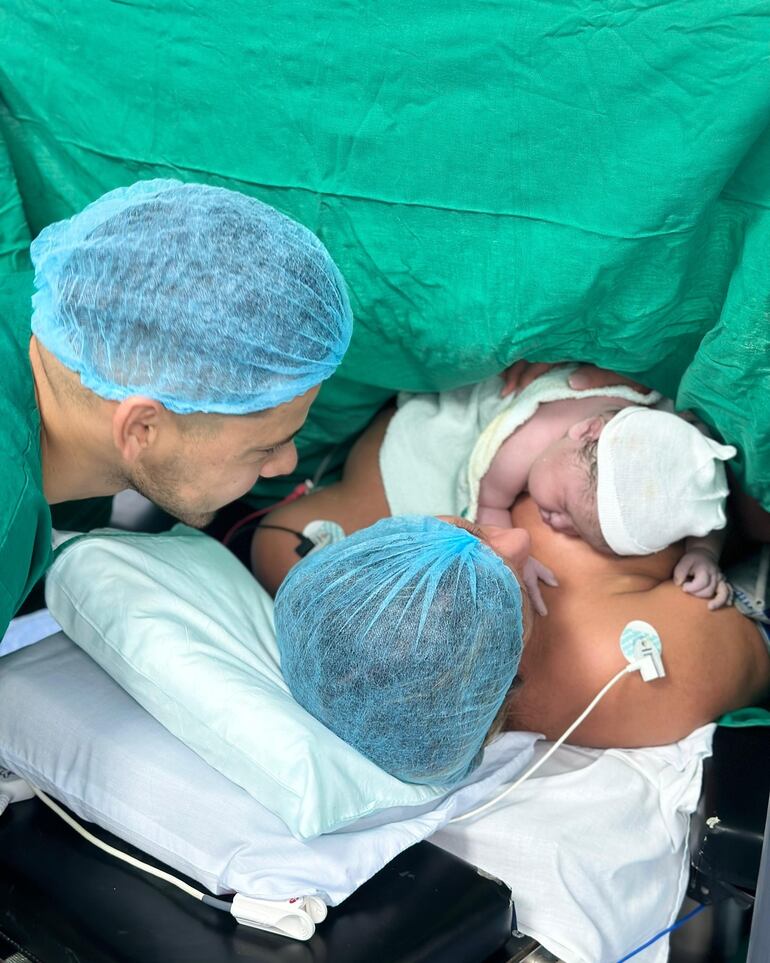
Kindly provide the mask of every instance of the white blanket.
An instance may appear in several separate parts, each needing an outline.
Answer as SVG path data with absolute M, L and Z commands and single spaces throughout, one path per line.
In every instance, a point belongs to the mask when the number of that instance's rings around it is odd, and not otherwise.
M 569 387 L 568 380 L 577 366 L 555 368 L 537 379 L 518 395 L 501 398 L 502 378 L 495 376 L 475 385 L 437 394 L 402 394 L 398 399 L 399 408 L 389 424 L 380 452 L 380 465 L 386 497 L 392 514 L 436 514 L 463 515 L 475 520 L 479 486 L 501 444 L 534 414 L 540 404 L 557 400 L 598 396 L 621 397 L 636 404 L 654 404 L 661 399 L 657 393 L 642 395 L 625 386 L 577 391 Z

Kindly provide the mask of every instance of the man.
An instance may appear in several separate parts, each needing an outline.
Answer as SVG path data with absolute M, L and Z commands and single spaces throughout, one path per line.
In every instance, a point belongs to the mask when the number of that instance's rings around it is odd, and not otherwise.
M 36 276 L 31 325 L 0 321 L 0 637 L 51 557 L 51 504 L 135 489 L 190 525 L 205 526 L 218 508 L 247 492 L 259 478 L 292 472 L 297 459 L 293 441 L 322 382 L 334 372 L 349 343 L 353 321 L 343 281 L 322 243 L 309 231 L 259 201 L 226 189 L 155 179 L 110 192 L 71 219 L 48 226 L 30 246 Z

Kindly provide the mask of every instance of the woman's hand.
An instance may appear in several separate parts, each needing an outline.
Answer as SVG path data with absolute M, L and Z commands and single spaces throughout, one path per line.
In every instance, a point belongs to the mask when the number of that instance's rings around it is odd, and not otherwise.
M 504 383 L 501 393 L 501 397 L 505 397 L 511 394 L 518 394 L 539 377 L 558 365 L 554 363 L 535 363 L 522 360 L 516 362 L 503 371 L 502 375 Z
M 721 571 L 718 560 L 712 553 L 702 548 L 696 548 L 686 552 L 677 564 L 673 573 L 674 584 L 681 587 L 683 591 L 698 598 L 709 599 L 708 610 L 716 610 L 732 603 L 733 591 Z
M 624 385 L 643 394 L 649 394 L 651 389 L 631 379 L 612 371 L 589 364 L 579 366 L 569 379 L 569 386 L 574 390 L 585 390 Z M 503 372 L 504 385 L 501 391 L 501 397 L 520 393 L 536 379 L 562 363 L 536 363 L 522 360 L 514 363 Z
M 549 568 L 530 556 L 524 566 L 522 572 L 522 580 L 527 590 L 535 609 L 539 615 L 544 616 L 548 614 L 547 608 L 541 594 L 539 583 L 541 581 L 552 587 L 558 587 L 558 582 L 554 574 Z

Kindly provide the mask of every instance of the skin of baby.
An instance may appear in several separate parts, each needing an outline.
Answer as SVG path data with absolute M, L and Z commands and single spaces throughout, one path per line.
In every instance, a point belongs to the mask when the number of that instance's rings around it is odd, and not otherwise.
M 618 398 L 594 397 L 582 399 L 568 399 L 541 404 L 531 418 L 512 433 L 500 447 L 480 484 L 477 520 L 483 524 L 510 525 L 510 509 L 520 494 L 528 491 L 540 510 L 542 520 L 556 531 L 581 538 L 598 550 L 607 550 L 599 524 L 595 493 L 585 462 L 581 458 L 581 452 L 588 442 L 596 441 L 607 419 L 630 402 Z

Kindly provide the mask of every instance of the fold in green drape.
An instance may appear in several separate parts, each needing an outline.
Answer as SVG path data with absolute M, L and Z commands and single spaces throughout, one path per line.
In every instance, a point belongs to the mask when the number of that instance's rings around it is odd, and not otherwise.
M 158 174 L 227 185 L 258 196 L 304 222 L 326 242 L 348 280 L 357 321 L 354 342 L 338 376 L 326 386 L 302 437 L 303 477 L 328 444 L 349 439 L 395 389 L 445 389 L 479 379 L 521 356 L 539 360 L 584 359 L 637 375 L 692 408 L 740 450 L 738 471 L 749 490 L 770 509 L 770 303 L 770 6 L 746 0 L 645 2 L 582 0 L 392 3 L 330 0 L 326 3 L 177 0 L 78 3 L 74 0 L 6 0 L 0 11 L 0 125 L 8 151 L 0 159 L 0 271 L 22 269 L 26 243 L 46 222 L 69 215 L 109 188 Z

